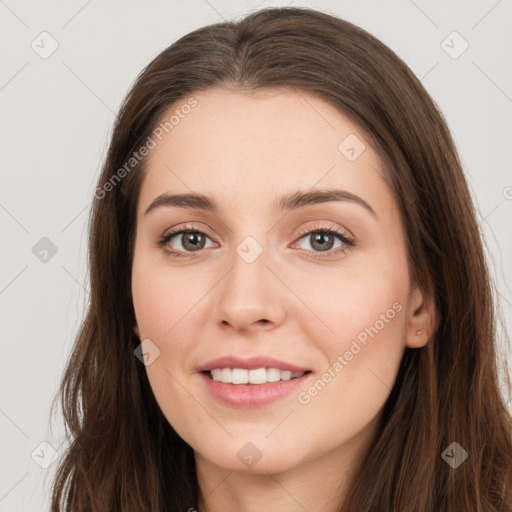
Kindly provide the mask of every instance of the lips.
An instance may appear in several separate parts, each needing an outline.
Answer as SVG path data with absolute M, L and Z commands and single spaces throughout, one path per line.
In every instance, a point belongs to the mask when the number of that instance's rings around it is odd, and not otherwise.
M 237 368 L 251 370 L 251 369 L 266 368 L 276 368 L 294 373 L 303 373 L 311 371 L 309 368 L 303 367 L 293 364 L 268 356 L 256 356 L 248 358 L 243 358 L 230 355 L 226 355 L 210 361 L 197 368 L 197 371 L 203 372 L 220 368 Z
M 314 378 L 314 374 L 308 372 L 299 377 L 291 380 L 274 382 L 256 385 L 250 384 L 231 384 L 213 380 L 207 376 L 205 372 L 200 372 L 200 378 L 211 398 L 220 404 L 231 407 L 240 408 L 253 408 L 262 407 L 288 397 L 299 390 L 301 386 L 304 386 Z
M 300 386 L 314 377 L 311 369 L 272 357 L 260 355 L 247 358 L 231 355 L 226 355 L 210 361 L 198 367 L 197 370 L 200 374 L 201 379 L 212 398 L 224 405 L 240 408 L 260 407 L 271 403 L 290 394 Z M 240 379 L 241 374 L 251 373 L 261 368 L 268 369 L 267 380 L 270 372 L 274 375 L 276 369 L 281 371 L 281 375 L 290 380 L 269 381 L 262 383 L 257 380 L 250 383 L 244 383 L 246 379 Z M 240 381 L 229 383 L 213 379 L 211 373 L 216 369 L 218 374 L 219 369 L 232 373 L 229 369 L 234 370 L 238 369 L 235 380 Z M 291 374 L 297 374 L 292 380 Z

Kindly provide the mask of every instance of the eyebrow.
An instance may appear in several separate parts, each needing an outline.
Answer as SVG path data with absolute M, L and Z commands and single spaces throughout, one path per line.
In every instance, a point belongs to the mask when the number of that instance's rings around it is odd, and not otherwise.
M 297 191 L 282 197 L 273 205 L 277 212 L 281 212 L 295 210 L 312 205 L 335 201 L 348 201 L 362 206 L 376 218 L 377 216 L 373 208 L 363 199 L 357 195 L 345 190 L 337 189 L 326 189 L 306 192 Z M 160 207 L 170 206 L 194 209 L 198 209 L 215 213 L 219 213 L 219 208 L 214 199 L 203 194 L 195 193 L 171 194 L 165 193 L 158 196 L 148 207 L 145 212 L 146 215 L 153 210 Z

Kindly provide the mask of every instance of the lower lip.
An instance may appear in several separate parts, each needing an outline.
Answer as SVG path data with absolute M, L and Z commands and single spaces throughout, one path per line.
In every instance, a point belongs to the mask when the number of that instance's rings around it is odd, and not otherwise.
M 249 408 L 262 406 L 270 403 L 291 393 L 299 387 L 313 373 L 308 373 L 304 374 L 300 377 L 286 381 L 279 381 L 271 383 L 259 384 L 229 384 L 213 380 L 204 373 L 199 374 L 213 397 L 224 404 L 235 407 L 244 407 Z

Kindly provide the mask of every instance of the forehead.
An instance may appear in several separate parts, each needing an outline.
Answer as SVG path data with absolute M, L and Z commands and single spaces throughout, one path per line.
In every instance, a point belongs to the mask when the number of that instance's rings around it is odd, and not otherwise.
M 382 166 L 377 154 L 356 124 L 328 103 L 311 94 L 285 89 L 276 89 L 253 92 L 232 91 L 213 89 L 191 95 L 196 102 L 193 108 L 179 109 L 191 98 L 184 98 L 171 107 L 162 118 L 163 123 L 173 118 L 147 157 L 146 172 L 139 203 L 140 209 L 144 208 L 158 195 L 164 192 L 199 192 L 218 197 L 227 205 L 237 198 L 247 204 L 258 204 L 281 193 L 316 188 L 341 187 L 361 196 L 379 198 L 380 203 L 393 200 L 382 176 Z

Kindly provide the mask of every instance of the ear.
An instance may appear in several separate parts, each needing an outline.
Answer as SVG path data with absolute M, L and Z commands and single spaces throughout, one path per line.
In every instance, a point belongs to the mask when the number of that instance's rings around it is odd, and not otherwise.
M 410 299 L 407 314 L 406 346 L 413 348 L 420 348 L 426 345 L 429 340 L 434 333 L 436 325 L 435 314 L 435 305 L 432 293 L 427 293 L 422 290 L 416 285 L 413 289 Z
M 138 326 L 135 326 L 133 329 L 137 337 L 140 339 L 140 332 Z

